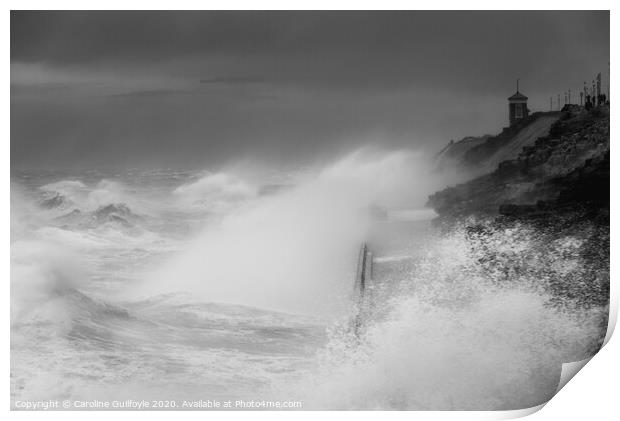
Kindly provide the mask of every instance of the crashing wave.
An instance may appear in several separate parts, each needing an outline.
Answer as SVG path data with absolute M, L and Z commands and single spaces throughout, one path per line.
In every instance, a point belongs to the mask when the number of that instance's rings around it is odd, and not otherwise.
M 256 188 L 235 175 L 223 173 L 216 173 L 207 175 L 192 183 L 182 185 L 174 190 L 173 193 L 179 200 L 182 204 L 200 208 L 215 212 L 225 212 L 250 199 L 256 197 L 258 193 Z
M 96 211 L 109 205 L 118 206 L 120 204 L 136 208 L 140 208 L 139 203 L 123 184 L 112 180 L 102 179 L 96 185 L 92 186 L 87 185 L 80 181 L 72 180 L 64 180 L 39 187 L 39 190 L 44 194 L 43 199 L 39 202 L 40 206 L 46 209 L 62 209 L 71 206 L 83 212 L 91 212 Z
M 96 320 L 111 316 L 128 318 L 128 312 L 121 308 L 87 296 L 79 290 L 86 277 L 85 269 L 76 254 L 51 242 L 43 241 L 17 241 L 11 245 L 11 326 L 24 328 L 42 323 L 54 325 L 61 331 L 68 332 L 76 320 L 83 319 Z
M 98 224 L 103 224 L 111 222 L 119 224 L 126 227 L 130 227 L 132 226 L 141 219 L 141 217 L 133 213 L 127 205 L 123 203 L 111 204 L 99 207 L 99 208 L 91 214 Z
M 46 197 L 39 202 L 39 206 L 45 209 L 56 209 L 66 207 L 71 204 L 71 201 L 67 199 L 64 195 L 56 192 L 50 196 Z
M 135 228 L 143 221 L 143 217 L 132 212 L 132 211 L 125 203 L 116 203 L 99 207 L 95 211 L 89 212 L 85 212 L 75 209 L 68 213 L 57 218 L 56 221 L 62 224 L 76 227 L 80 229 L 97 228 L 103 226 L 117 226 L 123 228 Z

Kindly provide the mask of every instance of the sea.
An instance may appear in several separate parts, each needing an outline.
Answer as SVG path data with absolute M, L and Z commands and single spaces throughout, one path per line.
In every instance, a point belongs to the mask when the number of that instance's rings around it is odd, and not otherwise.
M 12 170 L 11 178 L 11 402 L 13 409 L 43 409 L 41 402 L 69 402 L 67 409 L 162 409 L 507 410 L 534 407 L 554 396 L 563 363 L 589 357 L 607 308 L 549 305 L 554 301 L 532 270 L 515 273 L 511 283 L 497 281 L 505 274 L 501 261 L 492 269 L 480 270 L 480 260 L 490 248 L 530 266 L 547 268 L 546 275 L 560 279 L 580 269 L 580 238 L 563 238 L 548 246 L 549 254 L 534 253 L 534 234 L 525 228 L 490 236 L 486 241 L 474 243 L 466 230 L 442 232 L 433 225 L 434 211 L 423 208 L 425 196 L 441 186 L 437 177 L 431 177 L 418 154 L 402 151 L 389 153 L 354 153 L 320 166 L 281 170 L 240 165 L 210 170 Z M 358 255 L 363 242 L 373 250 L 374 270 L 363 310 L 354 289 Z M 363 314 L 362 330 L 352 329 L 354 318 Z

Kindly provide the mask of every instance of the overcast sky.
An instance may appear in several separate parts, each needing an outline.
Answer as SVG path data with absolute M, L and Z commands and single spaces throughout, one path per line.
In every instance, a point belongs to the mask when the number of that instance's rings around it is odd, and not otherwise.
M 571 89 L 575 92 L 602 71 L 606 91 L 610 44 L 608 12 L 138 12 L 11 12 L 11 159 L 13 168 L 171 167 L 204 168 L 250 157 L 273 163 L 305 163 L 373 142 L 388 148 L 419 147 L 438 150 L 451 139 L 500 131 L 507 123 L 507 97 L 515 92 L 516 78 L 521 78 L 520 90 L 530 98 L 530 110 L 549 110 L 549 97 Z

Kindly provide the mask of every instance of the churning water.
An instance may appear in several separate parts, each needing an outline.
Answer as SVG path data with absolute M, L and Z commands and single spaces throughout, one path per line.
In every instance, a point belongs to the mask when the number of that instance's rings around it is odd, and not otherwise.
M 536 253 L 536 235 L 524 228 L 473 239 L 464 229 L 441 234 L 433 229 L 424 213 L 402 210 L 423 204 L 424 196 L 442 185 L 429 183 L 419 155 L 402 152 L 387 154 L 358 152 L 322 169 L 291 173 L 141 171 L 109 172 L 17 172 L 12 175 L 11 221 L 11 401 L 58 399 L 278 400 L 302 402 L 304 409 L 516 409 L 534 406 L 552 397 L 559 379 L 561 363 L 586 358 L 599 341 L 606 307 L 574 303 L 551 295 L 545 284 L 573 276 L 583 266 L 578 253 L 580 238 L 566 237 L 548 246 L 545 253 Z M 374 241 L 376 282 L 369 294 L 361 337 L 353 336 L 350 321 L 357 308 L 352 293 L 359 244 L 369 238 Z M 376 203 L 392 208 L 388 221 L 373 222 L 367 209 Z M 501 251 L 502 259 L 481 265 L 489 250 Z

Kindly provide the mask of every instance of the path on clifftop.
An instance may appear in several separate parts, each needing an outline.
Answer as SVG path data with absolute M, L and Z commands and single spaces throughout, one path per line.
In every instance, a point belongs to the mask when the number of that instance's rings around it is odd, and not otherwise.
M 488 174 L 494 171 L 502 161 L 517 159 L 524 147 L 533 145 L 538 138 L 547 136 L 552 126 L 560 117 L 560 113 L 554 112 L 546 113 L 536 113 L 528 118 L 527 120 L 506 128 L 499 134 L 494 136 L 487 135 L 478 137 L 466 137 L 459 141 L 446 146 L 436 157 L 436 167 L 438 171 L 455 171 L 460 172 L 460 182 Z
M 547 136 L 552 125 L 559 119 L 559 115 L 545 115 L 538 118 L 521 130 L 505 145 L 483 162 L 482 166 L 480 167 L 478 175 L 486 174 L 495 170 L 501 162 L 514 159 L 517 157 L 524 147 L 533 145 L 536 140 L 541 137 Z

